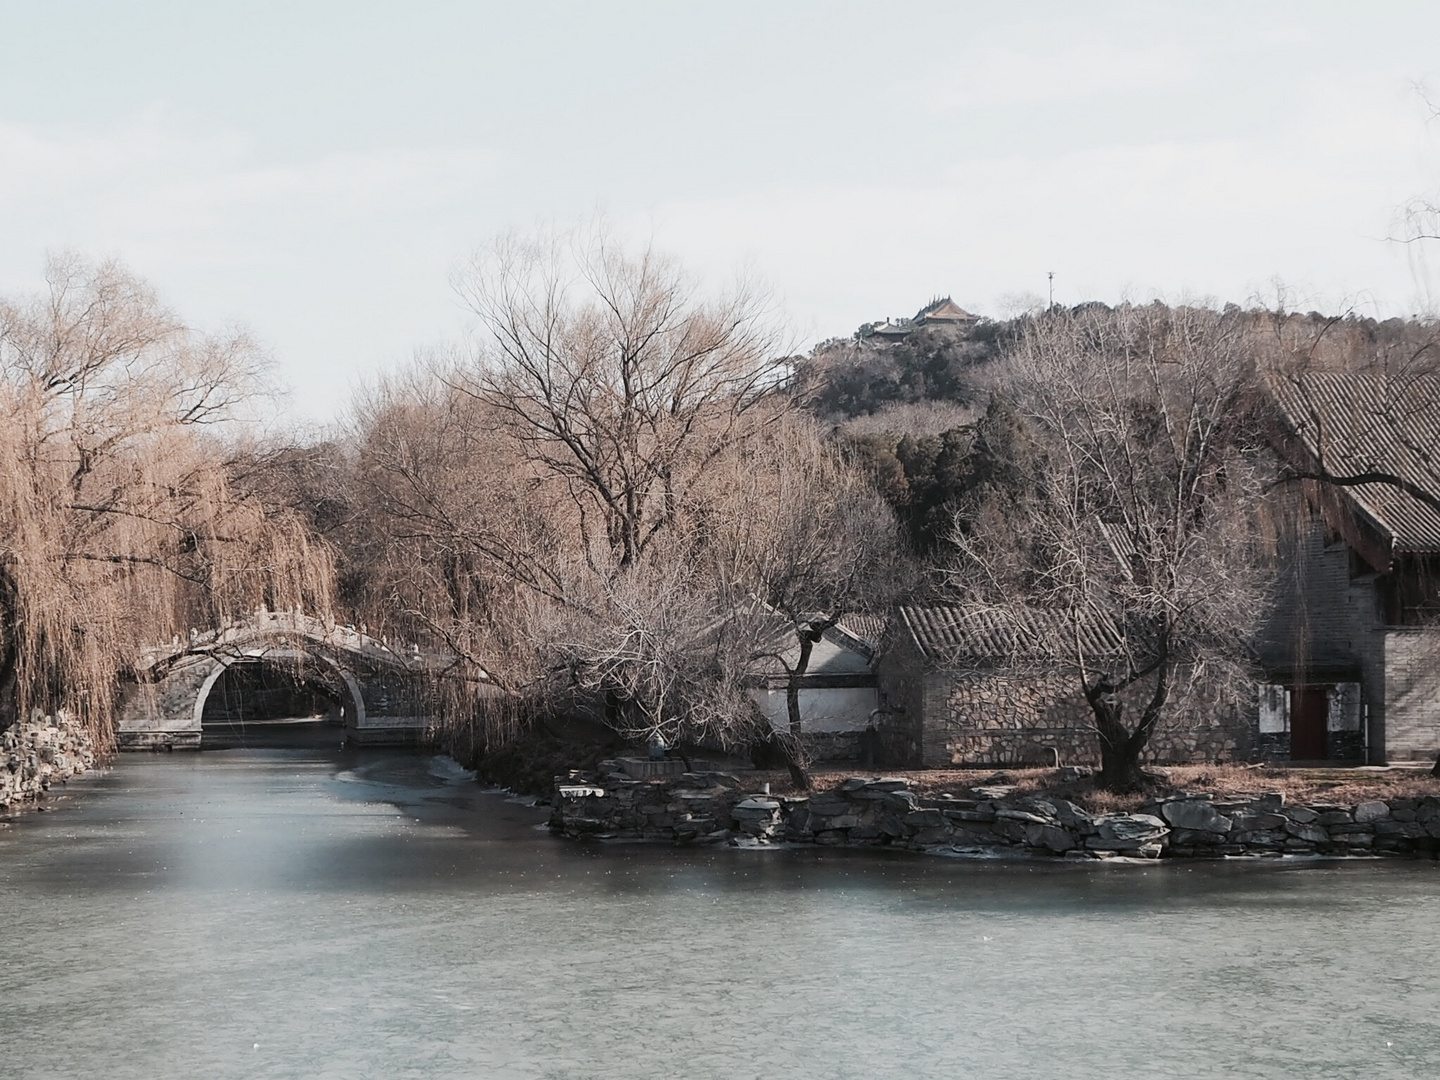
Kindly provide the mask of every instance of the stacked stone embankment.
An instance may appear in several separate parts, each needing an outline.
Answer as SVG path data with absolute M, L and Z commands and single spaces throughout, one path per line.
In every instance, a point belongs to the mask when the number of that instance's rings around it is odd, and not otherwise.
M 680 843 L 807 843 L 836 846 L 884 846 L 940 854 L 1003 854 L 1080 858 L 1136 858 L 1307 855 L 1433 855 L 1440 847 L 1440 798 L 1376 800 L 1352 805 L 1289 805 L 1279 792 L 1219 800 L 1205 794 L 1184 794 L 1153 800 L 1133 813 L 1094 814 L 1062 798 L 1018 797 L 1007 786 L 975 787 L 963 795 L 919 795 L 904 778 L 850 778 L 830 792 L 799 796 L 749 792 L 734 775 L 712 772 L 643 779 L 615 772 L 557 778 L 550 827 L 568 836 L 656 840 Z
M 18 810 L 41 799 L 52 784 L 62 782 L 93 767 L 95 760 L 94 748 L 88 735 L 63 714 L 57 717 L 35 713 L 27 720 L 18 721 L 0 735 L 0 814 Z

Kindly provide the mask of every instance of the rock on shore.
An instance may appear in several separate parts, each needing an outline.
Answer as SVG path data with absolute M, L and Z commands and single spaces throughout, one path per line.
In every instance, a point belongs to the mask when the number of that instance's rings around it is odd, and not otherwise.
M 1351 806 L 1324 804 L 1286 806 L 1283 794 L 1273 793 L 1218 800 L 1206 794 L 1184 794 L 1148 802 L 1138 813 L 1092 814 L 1064 799 L 1013 798 L 1006 788 L 977 787 L 966 796 L 920 796 L 904 778 L 849 778 L 832 791 L 796 796 L 744 791 L 743 782 L 730 774 L 710 772 L 639 780 L 619 770 L 556 779 L 551 827 L 565 835 L 696 843 L 738 842 L 766 844 L 780 841 L 849 846 L 883 845 L 936 853 L 1007 853 L 1074 858 L 1270 856 L 1288 854 L 1353 855 L 1434 855 L 1440 848 L 1440 798 L 1373 800 Z
M 29 719 L 17 722 L 0 735 L 0 813 L 14 812 L 41 799 L 53 783 L 62 782 L 93 767 L 95 760 L 94 749 L 88 736 L 65 715 L 48 716 L 35 712 Z

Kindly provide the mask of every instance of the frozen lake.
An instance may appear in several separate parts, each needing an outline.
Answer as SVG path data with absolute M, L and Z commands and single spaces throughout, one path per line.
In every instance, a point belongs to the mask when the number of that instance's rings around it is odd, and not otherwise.
M 1409 1078 L 1440 1075 L 1440 867 L 1428 862 L 1113 865 L 980 862 L 828 849 L 754 850 L 572 844 L 536 828 L 546 813 L 483 791 L 443 759 L 396 751 L 344 751 L 327 747 L 122 756 L 112 773 L 73 785 L 53 809 L 0 829 L 0 1077 L 213 1078 L 971 1077 L 980 1078 Z

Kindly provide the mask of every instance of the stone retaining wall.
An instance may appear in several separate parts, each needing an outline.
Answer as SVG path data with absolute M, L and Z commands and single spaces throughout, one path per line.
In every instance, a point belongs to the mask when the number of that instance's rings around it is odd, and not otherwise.
M 11 812 L 42 798 L 44 793 L 53 783 L 62 782 L 93 767 L 95 759 L 94 750 L 89 737 L 64 712 L 55 717 L 35 713 L 28 721 L 19 721 L 0 735 L 0 813 Z
M 744 792 L 741 780 L 726 773 L 688 773 L 678 776 L 637 781 L 619 772 L 557 778 L 550 827 L 568 836 L 660 840 L 681 843 L 813 843 L 822 845 L 887 846 L 940 854 L 1009 854 L 1076 858 L 1270 856 L 1287 854 L 1433 856 L 1440 847 L 1440 798 L 1288 806 L 1279 792 L 1222 800 L 1206 795 L 1182 795 L 1148 803 L 1136 814 L 1091 814 L 1064 799 L 1016 798 L 1009 787 L 975 787 L 966 796 L 919 796 L 903 778 L 849 778 L 833 791 L 801 797 Z

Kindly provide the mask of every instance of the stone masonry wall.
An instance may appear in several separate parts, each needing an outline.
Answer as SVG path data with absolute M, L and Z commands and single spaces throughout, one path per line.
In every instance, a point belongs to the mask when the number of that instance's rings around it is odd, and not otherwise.
M 980 671 L 950 676 L 942 708 L 929 725 L 927 743 L 933 750 L 925 764 L 934 767 L 983 764 L 1008 765 L 1095 764 L 1099 758 L 1099 743 L 1085 704 L 1058 675 L 1037 672 L 1020 676 Z M 930 678 L 945 681 L 945 672 L 935 672 Z
M 1063 799 L 1016 798 L 1007 786 L 979 786 L 964 796 L 920 796 L 904 778 L 850 778 L 833 791 L 805 796 L 771 796 L 765 792 L 746 793 L 736 776 L 712 772 L 643 780 L 614 772 L 557 778 L 550 827 L 566 836 L 755 845 L 785 842 L 840 846 L 883 846 L 939 854 L 997 854 L 1091 859 L 1124 856 L 1135 858 L 1308 855 L 1434 856 L 1440 848 L 1440 797 L 1287 807 L 1284 795 L 1272 793 L 1220 800 L 1193 794 L 1153 801 L 1132 814 L 1091 814 Z
M 64 713 L 55 718 L 37 712 L 27 721 L 17 722 L 0 735 L 0 813 L 12 812 L 41 799 L 52 784 L 64 781 L 93 767 L 95 759 L 94 750 L 89 737 Z
M 862 746 L 862 733 L 854 731 L 832 732 L 803 731 L 800 739 L 811 761 L 831 763 L 853 763 L 858 765 L 864 757 Z M 880 763 L 875 762 L 872 767 Z
M 926 767 L 951 767 L 959 765 L 1022 765 L 1099 764 L 1099 745 L 1091 712 L 1071 677 L 1052 671 L 1003 673 L 982 670 L 963 673 L 932 672 L 928 677 L 946 689 L 941 708 L 925 718 Z M 1217 704 L 1199 702 L 1180 708 L 1155 731 L 1145 754 L 1146 760 L 1171 763 L 1209 762 L 1243 759 L 1251 754 L 1255 737 L 1251 720 Z M 1131 715 L 1145 705 L 1137 692 L 1125 701 Z
M 951 768 L 968 765 L 1054 765 L 1057 750 L 1060 764 L 1098 764 L 1099 747 L 1089 707 L 1076 688 L 1075 679 L 1053 669 L 940 668 L 922 656 L 909 640 L 903 637 L 884 653 L 877 670 L 885 722 L 886 750 L 881 767 Z M 1250 760 L 1257 756 L 1255 719 L 1219 702 L 1193 701 L 1180 707 L 1172 703 L 1171 715 L 1153 735 L 1145 756 L 1146 761 L 1174 763 Z M 1129 712 L 1143 707 L 1139 687 L 1126 698 Z

